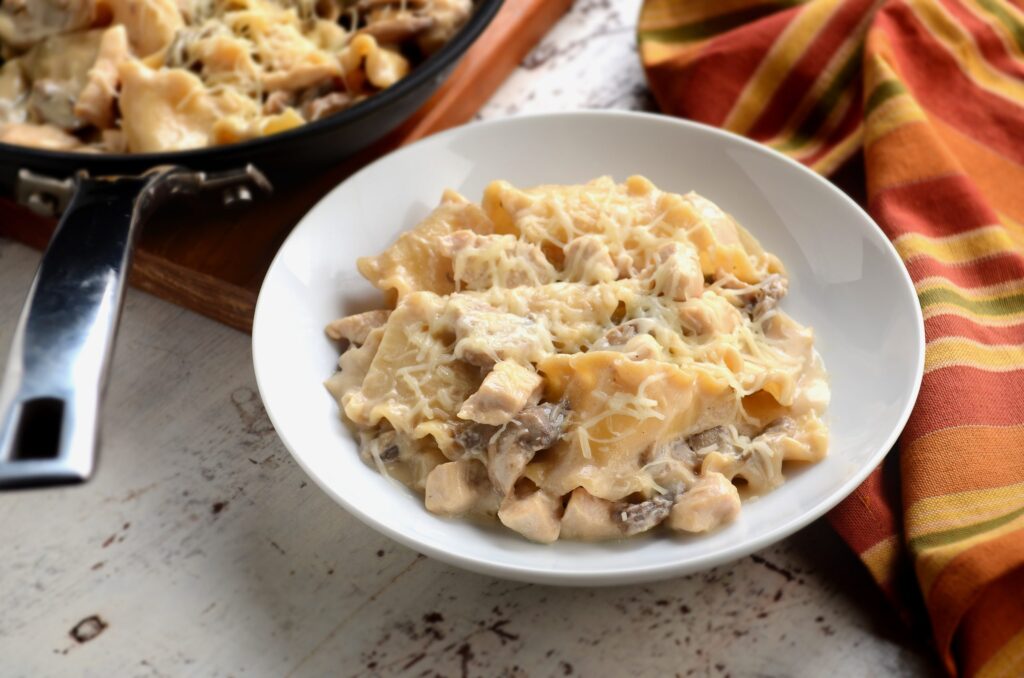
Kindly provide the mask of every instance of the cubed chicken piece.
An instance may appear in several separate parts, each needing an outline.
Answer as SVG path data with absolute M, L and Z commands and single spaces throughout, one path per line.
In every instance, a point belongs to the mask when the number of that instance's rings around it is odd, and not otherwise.
M 661 247 L 657 252 L 654 261 L 649 264 L 642 276 L 654 281 L 654 289 L 657 293 L 671 298 L 677 301 L 683 301 L 700 296 L 704 287 L 704 279 L 698 255 L 694 247 L 674 242 Z
M 74 149 L 81 146 L 81 141 L 76 137 L 55 126 L 44 124 L 40 125 L 29 123 L 0 123 L 0 142 L 20 146 L 27 146 L 51 150 L 65 150 Z
M 640 334 L 627 341 L 622 350 L 631 358 L 635 360 L 660 360 L 664 354 L 663 348 L 654 337 L 648 334 Z
M 74 115 L 100 129 L 109 129 L 114 126 L 115 116 L 115 103 L 117 98 L 120 78 L 118 69 L 120 64 L 130 57 L 127 33 L 123 25 L 115 25 L 103 32 L 99 45 L 99 51 L 93 66 L 88 72 L 87 81 L 74 103 Z
M 594 497 L 583 488 L 576 488 L 571 494 L 562 518 L 560 535 L 562 538 L 586 541 L 600 541 L 620 538 L 624 536 L 621 526 L 612 519 L 614 503 Z
M 619 276 L 619 269 L 612 257 L 608 247 L 598 235 L 592 234 L 586 234 L 573 239 L 564 248 L 563 274 L 565 280 L 590 284 L 615 281 Z
M 685 334 L 694 335 L 702 335 L 716 332 L 725 333 L 731 333 L 744 322 L 741 313 L 724 298 L 713 292 L 706 292 L 698 297 L 689 299 L 677 305 L 677 315 Z
M 741 506 L 740 498 L 736 487 L 724 476 L 718 473 L 707 473 L 685 492 L 677 497 L 668 519 L 668 524 L 672 529 L 695 533 L 709 531 L 735 520 L 739 514 Z
M 329 338 L 336 340 L 346 340 L 356 345 L 361 345 L 366 342 L 367 337 L 371 331 L 385 324 L 390 314 L 390 310 L 373 310 L 337 319 L 328 324 L 325 331 Z
M 558 498 L 538 489 L 524 498 L 511 494 L 504 499 L 498 511 L 498 518 L 507 527 L 521 534 L 530 540 L 542 543 L 552 543 L 558 539 L 560 530 L 560 515 L 562 507 Z
M 544 403 L 523 409 L 502 430 L 497 439 L 492 442 L 488 441 L 487 453 L 489 477 L 494 486 L 502 496 L 509 494 L 526 467 L 538 451 L 552 447 L 562 437 L 568 418 L 568 408 L 565 402 L 558 403 Z
M 554 349 L 549 331 L 534 319 L 499 311 L 480 301 L 469 298 L 455 297 L 449 304 L 449 311 L 453 314 L 456 339 L 454 350 L 455 357 L 477 366 L 488 367 L 501 360 L 513 360 L 524 364 L 537 362 Z
M 141 57 L 153 54 L 167 47 L 173 40 L 178 30 L 184 26 L 184 20 L 175 0 L 105 0 L 113 14 L 113 24 L 125 25 L 129 40 L 134 52 Z
M 458 414 L 459 418 L 496 426 L 510 421 L 539 390 L 543 382 L 542 378 L 531 368 L 525 367 L 513 361 L 499 361 L 484 379 L 479 389 L 465 401 Z
M 479 511 L 494 501 L 494 493 L 488 480 L 486 468 L 477 460 L 463 459 L 438 465 L 427 476 L 425 490 L 425 505 L 428 510 L 437 514 L 451 516 L 473 511 Z
M 482 235 L 469 230 L 459 230 L 444 239 L 445 249 L 452 260 L 453 272 L 456 283 L 461 289 L 484 290 L 495 287 L 510 288 L 526 285 L 541 285 L 553 282 L 556 277 L 556 272 L 539 247 L 531 243 L 523 242 L 511 235 Z

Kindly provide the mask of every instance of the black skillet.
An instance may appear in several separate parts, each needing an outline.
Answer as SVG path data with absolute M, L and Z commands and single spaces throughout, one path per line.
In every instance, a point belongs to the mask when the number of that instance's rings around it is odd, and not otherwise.
M 503 0 L 478 0 L 467 24 L 440 50 L 395 85 L 338 114 L 268 137 L 228 146 L 159 154 L 87 154 L 47 151 L 0 143 L 0 191 L 39 211 L 62 215 L 32 284 L 16 330 L 0 391 L 0 488 L 53 485 L 86 481 L 94 468 L 100 408 L 134 241 L 146 218 L 168 197 L 208 190 L 221 190 L 225 203 L 252 199 L 255 193 L 269 191 L 272 181 L 325 166 L 355 153 L 386 135 L 419 109 L 495 15 Z

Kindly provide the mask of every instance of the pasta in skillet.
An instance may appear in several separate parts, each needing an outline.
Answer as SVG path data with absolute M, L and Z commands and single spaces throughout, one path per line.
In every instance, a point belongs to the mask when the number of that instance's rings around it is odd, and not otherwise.
M 817 462 L 827 453 L 828 431 L 823 419 L 830 397 L 826 373 L 813 344 L 813 333 L 778 308 L 789 284 L 782 263 L 717 206 L 698 195 L 665 193 L 638 175 L 620 185 L 605 177 L 577 186 L 542 186 L 524 191 L 500 180 L 489 185 L 479 206 L 449 190 L 436 210 L 380 255 L 358 260 L 359 272 L 390 297 L 390 308 L 342 318 L 327 326 L 328 336 L 346 343 L 338 372 L 325 384 L 357 432 L 363 458 L 385 474 L 425 493 L 426 509 L 442 515 L 485 514 L 534 541 L 615 539 L 642 533 L 660 525 L 690 534 L 714 530 L 738 517 L 742 496 L 766 493 L 782 483 L 784 462 Z
M 49 149 L 139 153 L 173 151 L 232 143 L 280 132 L 336 113 L 401 80 L 418 63 L 444 45 L 469 18 L 473 0 L 7 0 L 0 9 L 0 141 Z

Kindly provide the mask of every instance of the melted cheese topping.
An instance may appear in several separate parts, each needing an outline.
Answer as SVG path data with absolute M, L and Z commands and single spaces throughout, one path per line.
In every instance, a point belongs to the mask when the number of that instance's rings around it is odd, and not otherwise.
M 354 0 L 336 3 L 311 0 L 75 0 L 71 2 L 8 3 L 0 6 L 0 47 L 4 47 L 0 92 L 8 94 L 0 106 L 0 140 L 49 148 L 122 152 L 160 152 L 231 143 L 280 132 L 344 109 L 400 81 L 417 64 L 437 50 L 459 30 L 472 12 L 472 0 Z M 55 140 L 54 127 L 69 138 Z
M 379 454 L 380 443 L 363 446 L 378 467 L 428 491 L 430 509 L 445 514 L 489 512 L 529 538 L 545 542 L 557 537 L 564 503 L 568 533 L 577 538 L 628 536 L 662 523 L 681 530 L 710 530 L 737 515 L 740 485 L 747 495 L 769 491 L 783 482 L 784 461 L 819 461 L 827 451 L 828 433 L 823 418 L 829 399 L 827 376 L 813 345 L 813 334 L 777 307 L 788 286 L 784 266 L 731 217 L 703 197 L 662 192 L 641 176 L 619 184 L 606 177 L 579 186 L 545 186 L 524 190 L 499 181 L 487 187 L 480 207 L 449 191 L 436 211 L 379 256 L 359 259 L 359 271 L 392 298 L 394 310 L 366 335 L 367 314 L 331 324 L 333 336 L 366 342 L 342 355 L 342 370 L 327 385 L 365 441 L 395 439 L 393 456 Z M 459 466 L 416 461 L 421 454 Z

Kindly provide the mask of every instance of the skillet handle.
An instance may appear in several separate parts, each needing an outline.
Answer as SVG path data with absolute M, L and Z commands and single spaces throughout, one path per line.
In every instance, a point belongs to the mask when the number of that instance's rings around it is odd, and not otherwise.
M 152 190 L 165 174 L 111 179 L 78 177 L 74 197 L 63 216 L 42 259 L 18 323 L 0 391 L 0 488 L 42 486 L 86 481 L 93 470 L 98 434 L 99 411 L 114 342 L 132 249 L 141 222 L 159 200 L 159 193 Z

